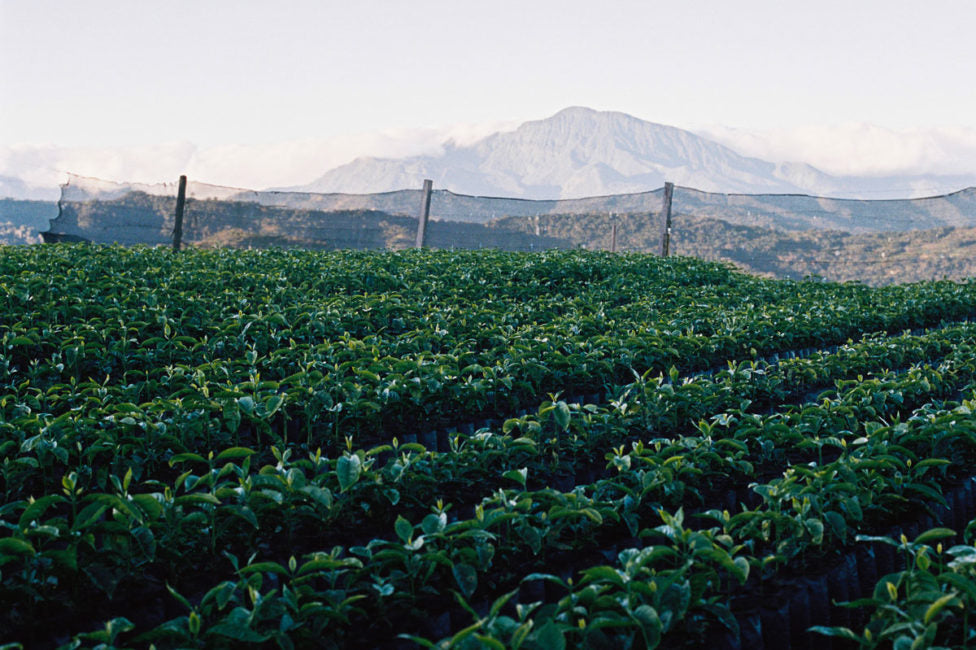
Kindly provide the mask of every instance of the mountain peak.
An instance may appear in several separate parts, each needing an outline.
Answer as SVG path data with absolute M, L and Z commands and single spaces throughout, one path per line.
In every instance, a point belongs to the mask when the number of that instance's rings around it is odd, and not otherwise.
M 550 117 L 539 121 L 555 120 L 561 118 L 592 117 L 601 113 L 601 112 L 594 109 L 582 106 L 570 106 L 559 111 Z
M 677 128 L 646 121 L 626 113 L 615 111 L 603 111 L 581 106 L 572 106 L 563 109 L 547 118 L 525 122 L 520 126 L 529 128 L 542 126 L 573 125 L 577 128 L 594 128 L 594 125 L 613 125 L 618 128 L 662 129 L 666 130 L 681 131 Z

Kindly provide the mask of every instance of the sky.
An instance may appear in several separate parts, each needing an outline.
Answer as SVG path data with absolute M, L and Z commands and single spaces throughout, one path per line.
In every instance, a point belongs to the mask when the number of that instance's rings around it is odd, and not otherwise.
M 573 106 L 616 111 L 709 135 L 747 154 L 809 162 L 833 173 L 884 173 L 919 170 L 940 174 L 976 170 L 976 41 L 976 3 L 969 0 L 774 2 L 770 0 L 703 1 L 411 1 L 84 0 L 0 0 L 0 172 L 40 182 L 51 169 L 140 181 L 166 180 L 189 169 L 206 181 L 252 187 L 303 183 L 358 155 L 404 155 L 434 151 L 448 134 L 462 142 Z

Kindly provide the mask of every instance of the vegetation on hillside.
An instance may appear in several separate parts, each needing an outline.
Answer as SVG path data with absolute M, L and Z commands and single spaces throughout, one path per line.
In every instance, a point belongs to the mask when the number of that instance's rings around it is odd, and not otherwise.
M 900 232 L 855 234 L 838 231 L 787 231 L 758 226 L 735 225 L 721 220 L 676 214 L 672 220 L 670 253 L 708 260 L 731 262 L 744 271 L 772 277 L 799 279 L 808 276 L 820 276 L 831 281 L 859 281 L 872 285 L 880 285 L 947 278 L 958 279 L 976 276 L 976 228 L 941 228 Z M 617 242 L 619 251 L 660 252 L 664 225 L 659 215 L 643 213 L 622 215 L 564 215 L 533 218 L 508 218 L 494 222 L 497 227 L 541 234 L 563 240 L 567 246 L 579 246 L 591 249 L 610 249 L 613 220 L 618 226 Z
M 976 276 L 976 228 L 944 227 L 928 230 L 856 234 L 842 231 L 779 229 L 765 225 L 741 225 L 718 219 L 680 214 L 673 216 L 671 254 L 732 263 L 740 269 L 765 276 L 797 279 L 812 275 L 835 281 L 859 281 L 873 285 Z M 183 241 L 192 246 L 245 248 L 372 249 L 400 250 L 415 245 L 417 217 L 356 209 L 324 211 L 192 198 L 187 204 Z M 641 212 L 612 215 L 608 213 L 502 217 L 483 223 L 438 220 L 435 216 L 428 224 L 426 246 L 437 249 L 469 249 L 490 248 L 512 251 L 579 248 L 610 250 L 612 223 L 618 224 L 617 250 L 660 253 L 663 224 L 658 213 Z M 83 203 L 63 203 L 61 215 L 52 225 L 52 230 L 101 242 L 165 244 L 172 240 L 174 199 L 133 193 L 114 200 Z

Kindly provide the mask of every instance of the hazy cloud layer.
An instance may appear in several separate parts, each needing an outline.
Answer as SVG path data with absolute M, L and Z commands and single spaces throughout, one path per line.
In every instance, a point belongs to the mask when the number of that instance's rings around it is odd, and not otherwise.
M 169 142 L 149 146 L 118 148 L 62 147 L 54 145 L 19 145 L 0 147 L 0 176 L 12 176 L 38 188 L 55 188 L 70 173 L 121 181 L 146 182 L 171 182 L 184 172 L 193 180 L 236 187 L 260 189 L 306 184 L 329 170 L 363 155 L 394 158 L 421 155 L 439 155 L 448 141 L 469 144 L 496 131 L 514 129 L 518 123 L 500 122 L 433 128 L 400 129 L 319 139 L 308 139 L 276 143 L 201 147 L 188 142 Z M 743 154 L 775 162 L 792 161 L 805 162 L 833 175 L 871 175 L 972 174 L 976 168 L 976 128 L 933 128 L 898 131 L 865 124 L 828 125 L 764 131 L 744 130 L 718 126 L 695 129 L 699 134 L 722 143 Z
M 61 147 L 54 145 L 19 145 L 0 147 L 0 175 L 16 177 L 35 187 L 50 187 L 63 183 L 68 173 L 113 180 L 150 183 L 171 181 L 184 173 L 194 180 L 215 184 L 258 189 L 307 183 L 328 170 L 362 156 L 401 157 L 442 153 L 445 144 L 450 141 L 468 144 L 495 132 L 518 126 L 507 121 L 482 124 L 459 124 L 444 128 L 399 129 L 321 139 L 308 139 L 276 143 L 201 147 L 188 142 L 164 143 L 150 146 L 101 148 L 85 147 Z
M 695 129 L 698 134 L 726 145 L 743 154 L 776 162 L 793 161 L 807 163 L 829 174 L 870 176 L 932 174 L 972 174 L 976 169 L 976 129 L 961 127 L 921 128 L 901 131 L 860 123 L 836 125 L 815 125 L 764 131 L 744 130 L 718 126 Z

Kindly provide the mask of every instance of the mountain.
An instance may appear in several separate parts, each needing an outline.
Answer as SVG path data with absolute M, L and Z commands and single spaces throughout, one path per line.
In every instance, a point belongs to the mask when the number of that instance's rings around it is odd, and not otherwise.
M 739 155 L 731 149 L 681 129 L 647 122 L 619 112 L 602 112 L 575 106 L 546 119 L 526 122 L 513 131 L 496 133 L 465 147 L 447 142 L 442 154 L 402 158 L 361 158 L 332 170 L 311 184 L 294 189 L 312 192 L 369 193 L 416 187 L 426 178 L 432 178 L 436 187 L 445 187 L 459 193 L 540 199 L 563 198 L 639 192 L 662 186 L 665 180 L 710 191 L 786 193 L 800 191 L 799 187 L 777 176 L 776 164 Z
M 465 147 L 448 141 L 440 154 L 397 158 L 363 157 L 329 171 L 308 185 L 283 189 L 311 192 L 373 193 L 420 187 L 425 177 L 433 180 L 434 186 L 465 194 L 533 199 L 575 198 L 648 191 L 662 186 L 667 181 L 708 192 L 764 194 L 804 194 L 875 198 L 898 191 L 897 197 L 933 195 L 928 188 L 963 187 L 976 183 L 976 177 L 834 177 L 802 162 L 775 163 L 738 154 L 728 147 L 685 130 L 642 120 L 626 114 L 575 107 L 563 110 L 549 118 L 524 123 L 513 131 L 495 133 Z

